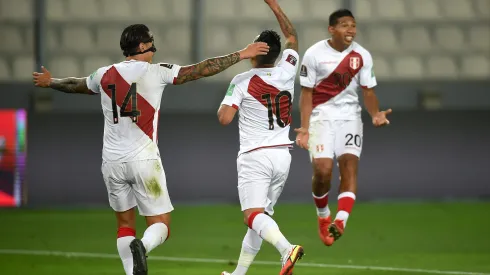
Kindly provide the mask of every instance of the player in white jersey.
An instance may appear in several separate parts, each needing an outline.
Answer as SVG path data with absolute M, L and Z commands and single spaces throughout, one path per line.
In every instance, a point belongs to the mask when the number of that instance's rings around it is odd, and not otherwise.
M 361 154 L 363 139 L 363 125 L 361 119 L 361 108 L 359 104 L 358 90 L 363 90 L 364 104 L 372 119 L 372 123 L 377 127 L 389 124 L 386 115 L 391 113 L 391 109 L 384 111 L 379 111 L 378 102 L 374 89 L 377 83 L 373 70 L 373 61 L 369 52 L 353 40 L 356 34 L 356 22 L 352 13 L 348 10 L 342 9 L 334 12 L 330 15 L 328 28 L 331 38 L 316 43 L 307 50 L 304 56 L 300 72 L 300 81 L 302 88 L 300 101 L 301 121 L 301 128 L 295 130 L 297 134 L 296 142 L 300 147 L 309 149 L 313 168 L 312 188 L 313 196 L 317 209 L 319 232 L 320 237 L 325 245 L 330 246 L 342 235 L 356 198 L 358 161 Z M 334 155 L 338 162 L 341 177 L 338 200 L 338 210 L 335 218 L 332 222 L 328 205 L 328 198 Z
M 255 43 L 240 51 L 225 56 L 208 59 L 197 64 L 182 67 L 178 65 L 162 63 L 152 64 L 152 58 L 156 50 L 151 32 L 145 25 L 137 24 L 126 27 L 121 36 L 120 45 L 126 60 L 122 62 L 97 69 L 93 74 L 85 78 L 76 78 L 54 79 L 43 66 L 43 73 L 33 73 L 35 86 L 55 89 L 67 93 L 100 94 L 103 113 L 105 118 L 102 160 L 102 173 L 107 188 L 110 205 L 116 213 L 118 227 L 117 246 L 126 274 L 147 275 L 146 254 L 162 243 L 169 237 L 170 213 L 173 209 L 167 189 L 166 180 L 157 144 L 157 126 L 162 94 L 165 87 L 169 84 L 180 84 L 217 74 L 241 60 L 267 54 L 269 47 L 264 43 Z M 141 240 L 136 238 L 135 225 L 135 207 L 138 207 L 140 215 L 145 216 L 148 227 Z
M 289 150 L 293 143 L 289 138 L 292 102 L 294 93 L 294 84 L 299 65 L 298 42 L 296 31 L 289 20 L 283 12 L 276 0 L 265 0 L 277 18 L 283 32 L 287 39 L 280 61 L 274 65 L 281 52 L 280 36 L 274 31 L 270 30 L 263 31 L 255 40 L 265 42 L 270 46 L 269 54 L 251 59 L 253 70 L 237 75 L 232 81 L 218 111 L 218 117 L 221 124 L 228 125 L 233 119 L 237 111 L 239 111 L 239 124 L 240 146 L 237 161 L 239 198 L 244 217 L 244 222 L 249 228 L 243 240 L 238 264 L 232 275 L 244 275 L 253 261 L 261 246 L 263 240 L 275 246 L 281 255 L 282 263 L 281 275 L 291 274 L 295 264 L 303 255 L 303 248 L 298 245 L 293 245 L 284 237 L 275 221 L 272 219 L 273 209 L 282 191 L 288 176 L 291 160 Z M 227 271 L 221 275 L 230 275 Z

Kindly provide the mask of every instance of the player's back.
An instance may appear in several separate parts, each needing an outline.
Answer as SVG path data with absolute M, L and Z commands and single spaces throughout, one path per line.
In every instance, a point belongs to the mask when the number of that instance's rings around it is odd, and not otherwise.
M 281 59 L 277 66 L 269 68 L 254 68 L 247 72 L 237 75 L 232 82 L 231 88 L 240 94 L 241 100 L 239 111 L 240 154 L 246 152 L 260 148 L 288 145 L 292 143 L 289 138 L 289 134 L 291 119 L 291 114 L 298 57 L 296 52 L 292 50 L 285 50 Z
M 159 151 L 157 145 L 157 135 L 158 119 L 162 94 L 166 85 L 179 70 L 171 68 L 178 65 L 158 64 L 152 64 L 140 61 L 131 60 L 100 68 L 90 77 L 91 81 L 99 84 L 97 88 L 101 95 L 101 103 L 105 121 L 104 128 L 103 160 L 107 162 L 123 162 L 159 158 Z

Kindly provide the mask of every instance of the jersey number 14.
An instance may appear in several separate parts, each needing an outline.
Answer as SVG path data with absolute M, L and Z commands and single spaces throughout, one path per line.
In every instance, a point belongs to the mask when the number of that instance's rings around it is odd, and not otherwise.
M 137 108 L 137 100 L 136 85 L 134 82 L 131 86 L 129 91 L 127 91 L 126 95 L 120 109 L 120 117 L 131 117 L 133 122 L 136 123 L 141 113 Z M 119 121 L 118 116 L 116 99 L 117 93 L 116 84 L 108 84 L 108 88 L 111 92 L 112 109 L 113 115 L 113 121 L 116 125 Z M 131 111 L 126 111 L 128 105 L 131 100 Z

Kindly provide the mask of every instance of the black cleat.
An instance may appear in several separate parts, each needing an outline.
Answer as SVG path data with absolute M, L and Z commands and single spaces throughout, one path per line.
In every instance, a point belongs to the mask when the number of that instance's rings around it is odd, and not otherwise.
M 133 259 L 133 275 L 147 275 L 148 273 L 147 262 L 146 250 L 141 240 L 139 239 L 134 239 L 130 244 L 130 248 L 132 253 Z

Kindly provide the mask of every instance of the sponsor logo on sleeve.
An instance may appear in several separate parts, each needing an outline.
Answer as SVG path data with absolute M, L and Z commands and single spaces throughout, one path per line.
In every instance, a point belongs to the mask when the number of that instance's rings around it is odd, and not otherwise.
M 230 84 L 230 85 L 227 91 L 226 96 L 230 96 L 233 95 L 234 87 L 235 89 L 235 84 Z
M 300 76 L 305 77 L 307 77 L 307 68 L 304 64 L 303 66 L 302 64 L 300 72 Z
M 173 64 L 161 63 L 160 66 L 170 69 L 174 68 L 173 67 Z
M 294 66 L 296 66 L 297 62 L 297 58 L 294 56 L 290 54 L 289 54 L 287 58 L 286 57 L 286 62 L 287 62 L 293 65 Z

